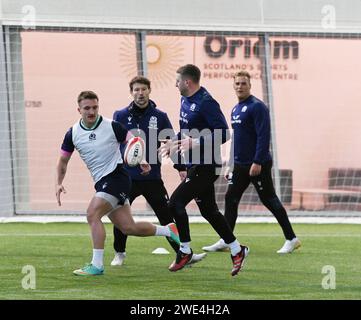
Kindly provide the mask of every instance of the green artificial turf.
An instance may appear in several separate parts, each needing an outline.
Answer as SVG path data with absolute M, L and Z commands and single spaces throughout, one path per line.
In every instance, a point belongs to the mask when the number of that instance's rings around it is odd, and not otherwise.
M 106 224 L 107 236 L 105 251 L 105 272 L 103 276 L 89 277 L 73 276 L 72 271 L 91 261 L 91 241 L 88 225 L 79 223 L 51 223 L 47 224 L 25 223 L 0 224 L 0 299 L 117 299 L 132 300 L 136 299 L 177 300 L 208 299 L 219 300 L 269 299 L 361 299 L 361 272 L 360 263 L 361 225 L 327 225 L 295 224 L 294 228 L 303 246 L 292 254 L 280 255 L 275 252 L 283 245 L 284 239 L 278 224 L 237 224 L 235 232 L 239 240 L 251 248 L 243 271 L 237 277 L 231 277 L 230 273 L 232 265 L 229 253 L 225 252 L 209 253 L 205 260 L 193 266 L 174 273 L 167 270 L 175 255 L 165 239 L 158 237 L 141 238 L 129 237 L 128 242 L 126 263 L 121 267 L 111 267 L 110 263 L 113 257 L 112 240 L 112 225 Z M 219 238 L 209 224 L 191 224 L 192 249 L 199 254 L 202 246 L 212 244 Z M 25 265 L 33 265 L 35 272 L 35 289 L 24 289 L 22 285 L 26 276 L 22 271 Z M 322 280 L 329 275 L 326 265 L 335 269 L 336 289 L 326 289 L 322 287 Z M 159 247 L 163 247 L 170 251 L 170 255 L 155 255 L 150 252 Z

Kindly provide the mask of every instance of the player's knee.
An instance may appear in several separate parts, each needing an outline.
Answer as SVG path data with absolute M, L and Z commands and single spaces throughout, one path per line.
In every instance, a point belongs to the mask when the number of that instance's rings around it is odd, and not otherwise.
M 101 221 L 101 218 L 102 216 L 99 211 L 90 209 L 88 209 L 87 212 L 87 222 L 90 224 L 95 223 Z
M 225 195 L 225 202 L 230 204 L 237 203 L 240 201 L 240 197 L 236 195 L 233 191 L 227 191 Z
M 91 224 L 99 220 L 97 217 L 97 215 L 95 213 L 91 212 L 88 211 L 87 214 L 87 220 L 88 224 Z
M 277 196 L 278 195 L 272 195 L 274 196 L 263 197 L 265 196 L 260 197 L 261 202 L 267 207 L 273 208 L 274 210 L 278 210 L 283 208 L 283 206 L 281 202 Z
M 136 225 L 134 224 L 129 224 L 127 225 L 123 225 L 121 230 L 123 234 L 128 235 L 135 235 L 136 233 Z
M 177 216 L 182 215 L 186 212 L 185 209 L 185 205 L 181 200 L 177 199 L 171 199 L 169 202 L 168 206 L 170 211 L 173 216 Z
M 208 222 L 209 220 L 210 219 L 214 219 L 214 217 L 219 217 L 219 215 L 222 215 L 219 211 L 217 207 L 215 206 L 211 206 L 205 209 L 206 210 L 201 210 L 201 214 Z

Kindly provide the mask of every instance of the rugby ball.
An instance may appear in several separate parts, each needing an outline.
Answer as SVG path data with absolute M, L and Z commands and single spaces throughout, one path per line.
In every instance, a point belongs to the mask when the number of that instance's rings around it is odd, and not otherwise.
M 124 154 L 124 163 L 130 167 L 134 167 L 140 164 L 143 159 L 145 146 L 144 144 L 144 140 L 140 137 L 132 137 L 128 142 L 125 149 Z

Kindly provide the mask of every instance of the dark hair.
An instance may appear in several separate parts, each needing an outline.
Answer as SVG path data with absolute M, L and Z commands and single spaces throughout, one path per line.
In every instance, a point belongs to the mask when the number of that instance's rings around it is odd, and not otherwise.
M 78 100 L 78 105 L 82 100 L 89 99 L 97 99 L 95 100 L 99 101 L 98 97 L 95 92 L 91 91 L 83 91 L 78 95 L 77 102 Z
M 200 80 L 201 74 L 201 73 L 200 69 L 196 66 L 192 64 L 188 64 L 178 68 L 179 69 L 175 72 L 179 73 L 182 77 L 183 78 L 190 78 L 193 82 L 198 84 Z
M 141 76 L 137 76 L 130 80 L 129 85 L 130 89 L 132 92 L 134 84 L 137 83 L 143 84 L 146 85 L 150 90 L 151 84 L 150 80 L 145 77 Z

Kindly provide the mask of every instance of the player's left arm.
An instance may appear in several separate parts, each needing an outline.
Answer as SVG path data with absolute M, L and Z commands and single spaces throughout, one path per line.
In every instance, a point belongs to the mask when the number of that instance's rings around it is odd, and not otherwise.
M 112 127 L 117 140 L 120 144 L 126 144 L 130 139 L 134 137 L 134 135 L 121 123 L 117 121 L 112 121 Z
M 261 105 L 254 107 L 252 114 L 257 137 L 256 144 L 256 151 L 250 171 L 250 176 L 256 176 L 260 174 L 262 169 L 262 165 L 267 157 L 269 151 L 270 143 L 270 119 L 269 110 Z

